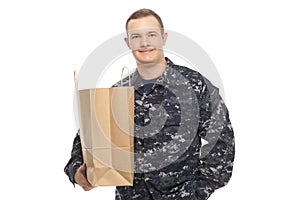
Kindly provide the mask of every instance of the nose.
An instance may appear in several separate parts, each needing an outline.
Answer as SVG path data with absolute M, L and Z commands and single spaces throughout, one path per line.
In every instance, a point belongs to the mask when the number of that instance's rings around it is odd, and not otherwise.
M 148 37 L 145 35 L 144 34 L 141 38 L 141 47 L 146 47 L 150 46 L 150 43 Z

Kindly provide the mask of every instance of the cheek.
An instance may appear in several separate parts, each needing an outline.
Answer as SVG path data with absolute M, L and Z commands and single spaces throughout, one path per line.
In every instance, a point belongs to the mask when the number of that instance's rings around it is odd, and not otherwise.
M 139 56 L 137 51 L 132 50 L 132 53 L 135 59 L 136 58 L 137 60 L 138 56 Z

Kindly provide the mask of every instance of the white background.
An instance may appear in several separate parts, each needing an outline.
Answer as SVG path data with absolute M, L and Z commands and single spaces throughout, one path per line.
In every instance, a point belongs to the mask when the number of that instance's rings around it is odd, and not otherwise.
M 228 108 L 236 137 L 236 157 L 232 179 L 226 187 L 218 190 L 211 196 L 210 200 L 299 199 L 300 162 L 299 157 L 299 104 L 300 100 L 298 86 L 300 85 L 298 69 L 300 65 L 299 55 L 300 51 L 300 7 L 296 0 L 275 1 L 259 0 L 244 1 L 240 0 L 180 1 L 169 0 L 157 1 L 136 0 L 108 1 L 16 1 L 12 0 L 0 2 L 0 80 L 1 102 L 0 106 L 1 130 L 0 199 L 114 199 L 114 187 L 100 187 L 86 193 L 79 187 L 74 188 L 62 170 L 69 159 L 72 143 L 76 130 L 73 114 L 73 70 L 79 70 L 86 57 L 100 44 L 115 35 L 123 32 L 126 19 L 135 10 L 144 7 L 150 8 L 160 14 L 167 29 L 174 30 L 194 40 L 206 51 L 215 64 L 222 79 Z

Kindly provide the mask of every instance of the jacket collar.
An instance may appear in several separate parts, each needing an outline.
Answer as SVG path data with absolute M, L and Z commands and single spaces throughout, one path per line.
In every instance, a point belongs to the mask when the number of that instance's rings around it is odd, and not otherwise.
M 165 85 L 169 84 L 170 76 L 172 73 L 174 64 L 169 58 L 165 57 L 165 58 L 167 62 L 167 66 L 165 70 L 161 76 L 157 79 L 156 80 L 152 88 L 153 89 L 159 85 Z M 132 86 L 134 86 L 135 90 L 136 91 L 141 94 L 143 94 L 145 90 L 144 89 L 144 84 L 142 79 L 140 75 L 136 69 L 135 72 L 130 76 L 132 76 L 131 78 Z

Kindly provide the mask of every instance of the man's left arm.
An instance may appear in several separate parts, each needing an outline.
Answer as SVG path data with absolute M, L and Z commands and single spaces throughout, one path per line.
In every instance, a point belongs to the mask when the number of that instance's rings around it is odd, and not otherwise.
M 234 133 L 232 127 L 229 117 L 229 114 L 225 104 L 218 92 L 218 88 L 214 87 L 207 79 L 205 82 L 205 87 L 200 97 L 200 124 L 198 132 L 200 136 L 201 140 L 200 163 L 198 170 L 197 183 L 197 194 L 200 199 L 206 199 L 217 189 L 226 185 L 230 180 L 232 173 L 235 151 Z

